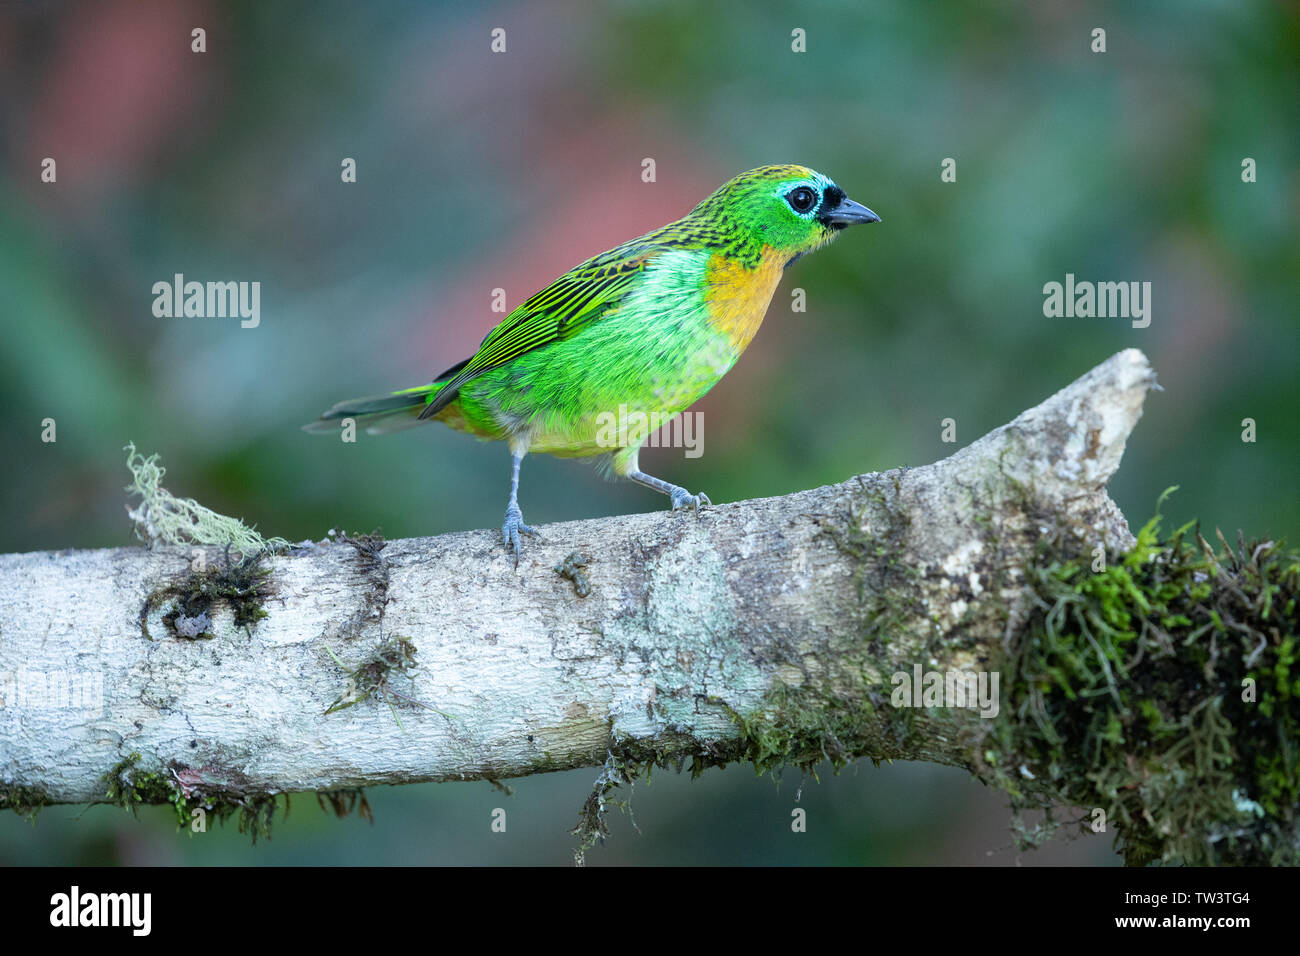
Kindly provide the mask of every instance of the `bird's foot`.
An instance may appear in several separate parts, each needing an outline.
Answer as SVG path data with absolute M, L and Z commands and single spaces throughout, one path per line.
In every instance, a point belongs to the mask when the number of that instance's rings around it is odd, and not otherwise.
M 695 511 L 698 519 L 700 511 L 713 504 L 705 493 L 692 494 L 684 488 L 644 473 L 635 468 L 630 468 L 627 472 L 627 477 L 645 486 L 670 497 L 672 511 L 676 511 L 688 508 Z
M 525 534 L 534 536 L 538 534 L 536 529 L 524 523 L 521 510 L 517 504 L 512 503 L 508 506 L 502 530 L 504 544 L 508 550 L 513 549 L 515 561 L 515 566 L 517 569 L 521 548 L 520 534 Z
M 670 493 L 671 505 L 673 511 L 688 509 L 696 511 L 698 517 L 699 512 L 704 508 L 713 505 L 706 493 L 691 494 L 686 489 L 675 486 Z

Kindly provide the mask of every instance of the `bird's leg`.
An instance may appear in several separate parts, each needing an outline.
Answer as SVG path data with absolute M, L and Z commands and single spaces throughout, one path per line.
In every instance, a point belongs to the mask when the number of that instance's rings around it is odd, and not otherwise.
M 517 568 L 521 548 L 520 534 L 537 535 L 536 530 L 524 523 L 522 513 L 517 500 L 520 468 L 525 452 L 512 452 L 512 476 L 510 496 L 502 530 L 504 542 L 508 549 L 513 547 L 515 558 L 515 567 Z
M 634 468 L 630 468 L 625 475 L 632 480 L 645 486 L 669 496 L 674 511 L 684 508 L 694 509 L 697 513 L 703 508 L 712 504 L 707 495 L 702 492 L 697 494 L 691 494 L 686 489 L 649 475 Z

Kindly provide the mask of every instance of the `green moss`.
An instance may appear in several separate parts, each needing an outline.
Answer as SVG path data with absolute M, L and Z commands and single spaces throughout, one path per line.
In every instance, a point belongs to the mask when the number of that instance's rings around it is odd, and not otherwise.
M 612 795 L 623 785 L 631 787 L 639 776 L 647 776 L 655 763 L 664 759 L 662 753 L 656 754 L 647 740 L 635 738 L 621 738 L 611 724 L 611 746 L 605 763 L 580 811 L 578 822 L 570 832 L 579 839 L 575 852 L 575 863 L 580 866 L 585 862 L 585 853 L 608 836 L 607 812 L 614 807 L 630 814 L 630 797 L 616 798 Z
M 22 785 L 0 784 L 0 809 L 11 809 L 29 822 L 34 823 L 40 809 L 48 803 L 47 795 L 42 788 Z
M 139 622 L 142 633 L 147 639 L 153 639 L 147 624 L 149 616 L 160 607 L 171 605 L 162 618 L 172 636 L 184 639 L 211 639 L 211 613 L 218 602 L 223 602 L 232 610 L 235 626 L 246 630 L 268 615 L 262 606 L 270 591 L 268 578 L 271 570 L 262 563 L 267 555 L 263 552 L 219 568 L 215 567 L 199 571 L 191 570 L 177 581 L 156 590 L 149 595 L 140 611 Z
M 360 666 L 348 672 L 348 682 L 344 693 L 330 705 L 324 713 L 328 715 L 355 705 L 369 699 L 377 693 L 387 693 L 392 672 L 408 675 L 416 668 L 416 647 L 408 637 L 395 636 L 384 640 L 367 658 Z M 336 662 L 343 668 L 342 662 L 335 658 Z
M 128 809 L 134 816 L 139 805 L 170 804 L 175 812 L 178 829 L 190 826 L 196 815 L 212 816 L 223 823 L 232 816 L 237 818 L 238 833 L 250 833 L 254 845 L 260 835 L 270 840 L 272 820 L 279 795 L 267 793 L 238 794 L 230 793 L 201 794 L 195 788 L 183 786 L 173 768 L 168 771 L 144 771 L 139 769 L 140 754 L 134 751 L 111 769 L 104 777 L 106 801 Z M 288 795 L 285 793 L 285 814 L 288 814 Z
M 348 672 L 348 678 L 344 693 L 331 704 L 324 713 L 328 715 L 355 705 L 378 694 L 387 704 L 399 728 L 404 730 L 390 695 L 415 706 L 421 707 L 448 719 L 456 719 L 454 716 L 397 691 L 390 685 L 394 673 L 409 677 L 416 668 L 416 647 L 410 639 L 402 636 L 393 636 L 382 641 L 360 666 Z M 341 669 L 348 669 L 327 645 L 326 650 Z
M 290 806 L 290 793 L 238 792 L 231 788 L 181 782 L 201 778 L 206 775 L 181 766 L 171 766 L 158 771 L 140 769 L 141 754 L 132 752 L 105 774 L 102 780 L 106 801 L 125 808 L 135 815 L 137 807 L 144 804 L 169 804 L 175 812 L 178 829 L 190 827 L 196 817 L 213 818 L 224 824 L 227 819 L 235 818 L 238 832 L 250 834 L 254 846 L 260 836 L 270 840 L 275 813 L 283 799 L 283 816 L 287 818 Z M 321 808 L 331 810 L 340 818 L 355 812 L 362 818 L 373 823 L 372 811 L 361 788 L 344 788 L 315 792 Z
M 692 755 L 691 771 L 694 778 L 710 767 L 738 761 L 751 764 L 757 774 L 775 775 L 788 765 L 817 780 L 817 767 L 828 762 L 836 773 L 856 759 L 869 758 L 874 764 L 904 756 L 910 747 L 914 710 L 884 706 L 885 700 L 873 700 L 870 693 L 860 698 L 837 697 L 827 700 L 820 689 L 813 691 L 777 684 L 761 708 L 745 714 L 726 708 L 738 732 L 738 739 L 719 753 Z
M 335 539 L 337 543 L 350 545 L 354 549 L 360 571 L 371 583 L 363 595 L 367 610 L 375 610 L 381 622 L 388 602 L 388 592 L 390 581 L 388 566 L 381 553 L 388 544 L 377 528 L 372 533 L 353 536 L 341 530 Z M 354 631 L 359 631 L 361 618 L 356 618 L 354 624 Z
M 345 788 L 325 791 L 318 791 L 316 795 L 318 803 L 323 810 L 330 810 L 340 819 L 356 812 L 359 817 L 373 824 L 373 814 L 363 788 Z
M 1213 549 L 1190 524 L 1161 539 L 1159 513 L 1139 533 L 1133 550 L 1108 556 L 1104 569 L 1093 571 L 1091 557 L 1046 561 L 1026 574 L 1040 606 L 1000 663 L 1006 704 L 976 752 L 982 755 L 977 775 L 1011 793 L 1016 807 L 1041 809 L 1055 804 L 1103 810 L 1119 851 L 1132 866 L 1153 862 L 1199 864 L 1293 864 L 1300 861 L 1296 837 L 1297 798 L 1300 792 L 1300 684 L 1294 678 L 1300 557 L 1268 541 Z
M 925 612 L 912 598 L 920 571 L 906 556 L 913 518 L 901 500 L 901 472 L 894 471 L 863 487 L 862 493 L 850 502 L 847 520 L 820 519 L 820 528 L 852 562 L 855 583 L 863 615 L 860 626 L 867 641 L 867 648 L 876 657 L 883 656 L 884 646 L 903 640 Z M 879 530 L 864 531 L 864 526 Z
M 107 802 L 123 807 L 135 815 L 137 807 L 142 804 L 171 804 L 176 810 L 178 825 L 188 825 L 187 801 L 181 789 L 161 772 L 141 771 L 138 766 L 142 756 L 137 752 L 132 752 L 104 775 L 105 798 Z
M 586 852 L 607 836 L 608 828 L 605 817 L 610 808 L 630 809 L 629 799 L 614 797 L 615 789 L 640 779 L 649 780 L 655 768 L 680 772 L 689 767 L 693 779 L 707 770 L 738 762 L 752 764 L 756 773 L 778 777 L 781 770 L 790 766 L 817 780 L 817 768 L 828 761 L 836 773 L 856 759 L 867 758 L 875 764 L 909 755 L 916 746 L 913 709 L 894 708 L 869 692 L 859 698 L 845 696 L 826 700 L 824 691 L 790 687 L 779 682 L 760 708 L 741 714 L 716 697 L 702 700 L 700 704 L 723 708 L 736 727 L 736 738 L 702 748 L 695 736 L 670 729 L 651 737 L 634 737 L 621 734 L 611 725 L 611 742 L 604 766 L 580 812 L 578 824 L 571 831 L 580 841 L 575 854 L 580 864 Z M 970 717 L 965 713 L 952 714 L 953 732 Z

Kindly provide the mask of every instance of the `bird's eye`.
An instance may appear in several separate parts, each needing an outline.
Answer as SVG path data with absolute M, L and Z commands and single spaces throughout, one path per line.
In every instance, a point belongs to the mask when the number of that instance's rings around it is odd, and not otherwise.
M 810 187 L 800 186 L 788 193 L 786 198 L 792 209 L 801 214 L 809 212 L 814 206 L 817 200 L 816 194 Z

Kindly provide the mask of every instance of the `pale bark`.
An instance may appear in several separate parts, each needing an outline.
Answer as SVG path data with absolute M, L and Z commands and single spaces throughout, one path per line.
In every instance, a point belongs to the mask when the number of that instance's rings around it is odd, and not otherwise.
M 1034 408 L 935 465 L 871 474 L 789 496 L 716 505 L 699 516 L 663 511 L 544 526 L 541 540 L 527 538 L 517 571 L 495 529 L 389 542 L 372 557 L 356 544 L 331 543 L 269 560 L 267 616 L 246 628 L 235 628 L 229 605 L 214 605 L 211 640 L 185 639 L 163 620 L 175 600 L 163 595 L 140 621 L 151 594 L 185 579 L 193 554 L 181 548 L 43 552 L 0 556 L 0 743 L 0 785 L 38 788 L 49 803 L 103 799 L 105 774 L 130 753 L 198 792 L 279 792 L 433 780 L 493 778 L 604 764 L 612 747 L 645 741 L 657 756 L 727 755 L 740 738 L 736 716 L 762 710 L 778 685 L 836 698 L 890 693 L 890 674 L 913 667 L 971 667 L 1021 622 L 1019 579 L 1043 534 L 1063 534 L 1113 550 L 1131 545 L 1131 531 L 1105 491 L 1155 378 L 1143 354 L 1130 348 Z M 348 682 L 327 647 L 352 669 L 384 640 L 401 636 L 418 648 L 418 670 L 388 682 L 399 721 L 379 696 L 327 715 Z M 922 716 L 905 740 L 882 726 L 861 728 L 864 753 L 970 765 L 962 739 Z M 87 710 L 31 698 L 32 683 L 14 672 L 67 672 L 103 681 L 103 706 Z M 575 550 L 589 555 L 587 597 L 554 568 Z

